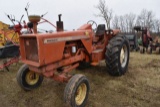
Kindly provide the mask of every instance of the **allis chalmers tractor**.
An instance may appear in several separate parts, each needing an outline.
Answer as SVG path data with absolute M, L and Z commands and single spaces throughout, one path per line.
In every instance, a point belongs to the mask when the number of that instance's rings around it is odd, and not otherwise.
M 151 51 L 156 51 L 157 54 L 160 54 L 160 41 L 157 37 L 155 40 L 155 42 L 153 39 L 150 34 L 148 29 L 146 28 L 148 27 L 144 27 L 136 26 L 133 28 L 137 31 L 141 31 L 142 33 L 141 40 L 142 38 L 142 46 L 140 48 L 140 53 L 144 53 L 146 49 L 147 54 L 148 53 L 150 54 L 153 52 Z
M 18 83 L 22 89 L 27 90 L 31 90 L 36 88 L 41 85 L 44 77 L 50 78 L 60 82 L 66 82 L 67 84 L 65 88 L 64 95 L 65 102 L 73 107 L 84 107 L 87 101 L 88 96 L 90 88 L 88 79 L 84 75 L 78 74 L 72 76 L 69 72 L 78 67 L 79 66 L 84 66 L 85 62 L 95 66 L 102 60 L 106 61 L 107 70 L 106 71 L 110 74 L 114 76 L 119 76 L 125 74 L 128 66 L 129 58 L 129 43 L 125 36 L 118 34 L 119 30 L 106 30 L 105 25 L 101 24 L 97 26 L 96 33 L 92 28 L 93 24 L 97 25 L 94 21 L 90 21 L 82 26 L 76 30 L 72 31 L 63 31 L 63 23 L 61 20 L 61 15 L 59 15 L 59 21 L 57 21 L 57 32 L 51 33 L 37 34 L 37 23 L 41 20 L 40 16 L 34 15 L 30 15 L 29 19 L 33 24 L 33 28 L 34 34 L 24 34 L 20 36 L 20 47 L 21 59 L 24 65 L 22 65 L 17 74 L 17 79 Z

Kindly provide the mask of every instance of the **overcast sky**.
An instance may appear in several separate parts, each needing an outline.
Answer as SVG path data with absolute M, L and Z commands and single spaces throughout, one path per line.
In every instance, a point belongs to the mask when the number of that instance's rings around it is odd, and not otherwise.
M 15 15 L 16 19 L 20 19 L 21 15 L 23 14 L 26 16 L 22 19 L 27 20 L 26 14 L 24 9 L 28 2 L 29 2 L 30 5 L 29 10 L 29 14 L 35 14 L 40 15 L 45 13 L 48 12 L 48 13 L 44 18 L 48 19 L 50 21 L 54 24 L 58 18 L 57 16 L 58 14 L 62 14 L 62 19 L 64 22 L 64 28 L 67 29 L 76 29 L 89 20 L 93 20 L 97 22 L 98 23 L 105 23 L 101 19 L 94 16 L 94 14 L 98 13 L 98 12 L 94 6 L 98 4 L 99 0 L 0 0 L 0 21 L 4 21 L 3 22 L 8 24 L 12 24 L 5 15 L 5 13 Z M 113 15 L 117 14 L 118 15 L 124 15 L 124 14 L 132 12 L 132 13 L 139 14 L 140 13 L 142 9 L 152 10 L 156 16 L 156 18 L 160 19 L 160 0 L 106 0 L 106 4 L 109 8 L 113 10 Z M 47 27 L 47 30 L 52 29 L 52 27 L 48 25 L 43 25 Z M 41 24 L 40 28 L 44 28 Z

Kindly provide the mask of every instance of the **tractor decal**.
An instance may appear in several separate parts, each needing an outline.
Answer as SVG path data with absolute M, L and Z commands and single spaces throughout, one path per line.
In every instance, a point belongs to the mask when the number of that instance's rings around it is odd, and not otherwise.
M 52 38 L 44 39 L 44 44 L 52 43 L 65 41 L 69 41 L 83 39 L 89 39 L 89 36 L 76 36 L 72 37 L 66 37 L 56 38 Z

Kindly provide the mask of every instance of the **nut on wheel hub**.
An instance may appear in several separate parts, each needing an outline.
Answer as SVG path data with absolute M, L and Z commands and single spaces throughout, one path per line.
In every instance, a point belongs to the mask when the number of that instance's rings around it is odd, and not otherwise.
M 31 71 L 29 71 L 26 75 L 25 80 L 26 78 L 26 82 L 30 85 L 33 85 L 37 83 L 39 79 L 39 75 Z

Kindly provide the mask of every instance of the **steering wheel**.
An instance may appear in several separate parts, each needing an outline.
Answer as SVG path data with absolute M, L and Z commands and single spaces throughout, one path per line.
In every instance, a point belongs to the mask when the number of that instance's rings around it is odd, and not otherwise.
M 93 31 L 96 31 L 97 27 L 97 23 L 95 21 L 91 20 L 90 19 L 87 23 L 87 24 L 91 24 Z

